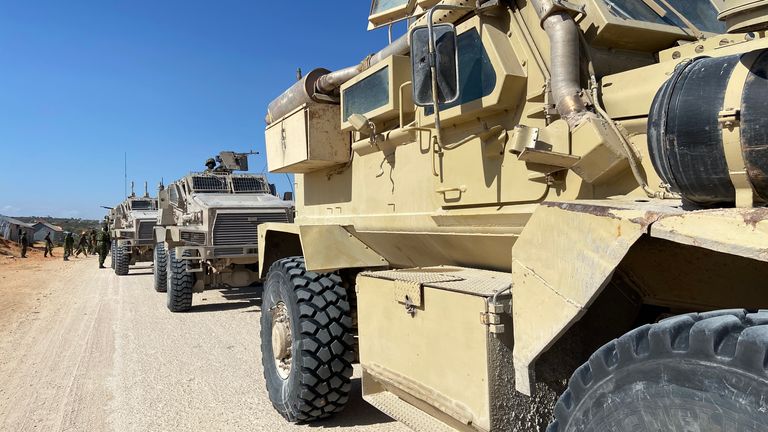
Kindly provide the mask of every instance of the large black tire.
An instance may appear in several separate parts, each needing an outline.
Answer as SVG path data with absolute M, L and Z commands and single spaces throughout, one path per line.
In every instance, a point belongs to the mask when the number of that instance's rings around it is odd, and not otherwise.
M 555 421 L 548 427 L 547 432 L 569 432 L 582 431 L 599 432 L 630 431 L 634 432 L 723 431 L 757 432 L 766 430 L 768 420 L 768 311 L 749 314 L 742 310 L 725 310 L 673 317 L 652 325 L 645 325 L 603 346 L 572 375 L 568 387 L 555 406 Z
M 184 312 L 190 310 L 192 305 L 193 287 L 195 279 L 192 273 L 187 272 L 188 266 L 188 260 L 176 259 L 175 248 L 171 248 L 168 252 L 167 273 L 167 307 L 172 312 Z M 189 252 L 185 251 L 183 256 L 189 256 Z
M 129 271 L 130 254 L 125 247 L 116 246 L 114 251 L 113 260 L 115 264 L 114 270 L 116 275 L 122 276 L 123 275 L 127 275 Z
M 269 269 L 264 288 L 261 319 L 261 351 L 265 380 L 270 399 L 275 409 L 290 422 L 309 422 L 328 417 L 343 410 L 348 401 L 351 386 L 352 366 L 355 356 L 353 345 L 351 310 L 346 289 L 342 286 L 339 275 L 314 273 L 306 270 L 303 257 L 292 257 L 276 261 Z M 273 347 L 273 322 L 278 309 L 287 312 L 290 331 L 290 369 L 279 371 Z
M 111 263 L 111 267 L 114 271 L 115 267 L 115 256 L 116 244 L 116 240 L 112 240 L 111 243 L 111 247 L 110 252 L 111 256 L 110 259 Z
M 167 256 L 164 243 L 156 243 L 153 253 L 154 255 L 154 288 L 156 292 L 167 292 Z

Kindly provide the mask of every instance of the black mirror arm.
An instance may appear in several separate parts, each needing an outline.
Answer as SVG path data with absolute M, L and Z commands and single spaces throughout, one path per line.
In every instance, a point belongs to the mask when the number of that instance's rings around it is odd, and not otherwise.
M 476 8 L 468 6 L 448 5 L 438 4 L 428 10 L 427 17 L 429 55 L 429 59 L 431 74 L 433 108 L 435 120 L 435 131 L 434 140 L 439 152 L 443 153 L 443 148 L 441 132 L 438 89 L 437 70 L 435 39 L 433 29 L 433 16 L 435 11 L 440 10 L 472 10 Z

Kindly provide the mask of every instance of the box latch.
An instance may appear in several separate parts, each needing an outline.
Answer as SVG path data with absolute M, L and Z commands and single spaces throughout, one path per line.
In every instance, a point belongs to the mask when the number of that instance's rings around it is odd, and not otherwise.
M 415 309 L 423 306 L 423 288 L 421 283 L 413 281 L 394 280 L 394 292 L 395 300 L 405 306 L 406 312 L 412 316 L 415 315 Z

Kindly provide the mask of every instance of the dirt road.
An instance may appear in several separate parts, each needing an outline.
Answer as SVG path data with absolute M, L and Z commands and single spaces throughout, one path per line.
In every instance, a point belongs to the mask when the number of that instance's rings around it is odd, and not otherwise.
M 359 381 L 355 380 L 353 401 L 342 415 L 312 427 L 290 425 L 274 412 L 265 394 L 258 346 L 260 289 L 210 291 L 196 295 L 192 312 L 172 315 L 165 307 L 165 295 L 153 292 L 151 268 L 132 268 L 129 276 L 117 277 L 110 269 L 98 270 L 94 257 L 64 263 L 60 260 L 20 260 L 0 265 L 0 431 L 289 431 L 312 430 L 407 431 L 405 427 L 392 421 L 361 400 Z

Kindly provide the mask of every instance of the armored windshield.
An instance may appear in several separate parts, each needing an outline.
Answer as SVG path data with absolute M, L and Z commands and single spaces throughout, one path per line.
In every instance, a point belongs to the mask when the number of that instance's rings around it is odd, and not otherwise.
M 264 178 L 259 176 L 232 176 L 231 180 L 234 193 L 269 193 L 270 189 L 268 184 Z
M 621 18 L 648 22 L 657 24 L 672 25 L 683 28 L 687 28 L 686 24 L 669 8 L 662 1 L 654 2 L 666 13 L 658 13 L 642 0 L 603 0 L 613 15 Z M 725 24 L 717 19 L 718 12 L 709 0 L 667 0 L 671 6 L 699 29 L 705 32 L 720 34 L 725 33 Z
M 132 201 L 131 202 L 131 209 L 134 210 L 153 210 L 154 208 L 151 200 L 134 200 Z
M 371 15 L 375 15 L 381 13 L 400 7 L 406 6 L 409 0 L 373 0 L 371 11 Z
M 202 173 L 200 174 L 195 174 L 191 176 L 191 186 L 193 191 L 205 193 L 270 193 L 269 185 L 265 178 L 259 175 L 221 175 Z
M 196 192 L 229 192 L 228 182 L 226 176 L 210 175 L 193 175 L 191 179 L 192 181 L 192 189 Z

